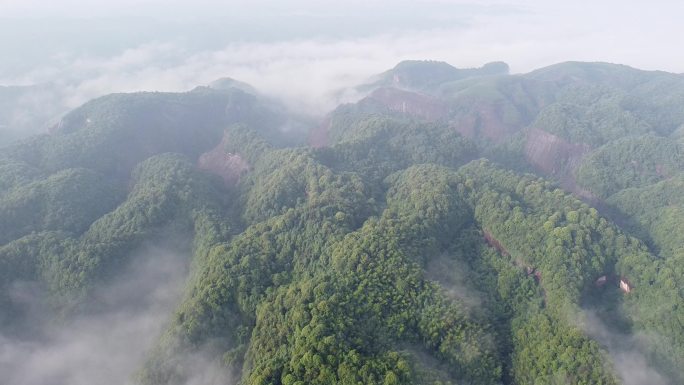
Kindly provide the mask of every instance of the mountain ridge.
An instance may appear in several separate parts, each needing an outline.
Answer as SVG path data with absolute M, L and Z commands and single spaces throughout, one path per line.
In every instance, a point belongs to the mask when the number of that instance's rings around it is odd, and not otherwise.
M 143 246 L 164 240 L 187 239 L 183 260 L 188 269 L 181 296 L 151 345 L 139 346 L 148 353 L 131 374 L 132 381 L 144 384 L 188 384 L 196 381 L 249 384 L 413 383 L 417 384 L 630 383 L 629 370 L 640 370 L 660 385 L 684 381 L 684 302 L 683 241 L 675 231 L 684 225 L 684 203 L 677 195 L 684 169 L 679 132 L 684 125 L 684 79 L 680 75 L 646 71 L 605 63 L 562 63 L 525 74 L 510 75 L 506 64 L 497 61 L 475 69 L 458 69 L 444 62 L 406 61 L 359 88 L 366 95 L 355 103 L 342 104 L 315 123 L 230 77 L 184 93 L 112 94 L 91 101 L 67 114 L 50 132 L 0 149 L 0 310 L 0 335 L 27 333 L 34 313 L 63 326 L 99 308 L 97 289 L 121 280 Z

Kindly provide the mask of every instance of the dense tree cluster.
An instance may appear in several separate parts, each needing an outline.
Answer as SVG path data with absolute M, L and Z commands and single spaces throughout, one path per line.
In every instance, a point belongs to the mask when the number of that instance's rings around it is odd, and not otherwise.
M 497 62 L 478 69 L 460 70 L 439 62 L 405 62 L 360 90 L 393 87 L 439 101 L 440 115 L 411 115 L 374 96 L 333 110 L 323 126 L 327 143 L 316 148 L 295 145 L 304 139 L 280 127 L 304 124 L 242 83 L 226 80 L 182 94 L 151 93 L 110 95 L 90 102 L 68 114 L 52 132 L 0 150 L 0 330 L 18 330 L 30 312 L 11 294 L 17 282 L 32 282 L 41 288 L 56 323 L 97 305 L 94 289 L 118 276 L 144 243 L 173 238 L 188 249 L 190 272 L 181 300 L 134 379 L 141 384 L 183 384 L 190 379 L 198 355 L 218 366 L 241 384 L 618 384 L 624 381 L 611 344 L 590 325 L 599 322 L 621 339 L 640 341 L 633 351 L 675 384 L 684 381 L 684 237 L 678 230 L 684 226 L 682 131 L 684 115 L 673 107 L 683 100 L 684 81 L 677 75 L 644 72 L 603 64 L 566 63 L 523 75 L 507 75 L 507 66 Z M 209 151 L 244 162 L 244 173 L 232 184 L 199 168 L 198 158 Z M 532 155 L 552 151 L 553 144 L 583 151 L 559 160 L 563 172 L 545 172 Z M 535 132 L 547 139 L 544 149 L 533 149 Z M 570 192 L 589 198 L 585 203 Z

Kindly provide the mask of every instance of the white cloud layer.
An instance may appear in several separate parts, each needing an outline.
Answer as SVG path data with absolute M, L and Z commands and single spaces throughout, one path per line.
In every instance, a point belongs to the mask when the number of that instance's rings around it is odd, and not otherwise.
M 219 49 L 198 49 L 186 42 L 157 40 L 131 47 L 113 56 L 99 56 L 86 53 L 63 52 L 58 55 L 48 65 L 28 66 L 23 74 L 3 77 L 0 72 L 0 84 L 29 84 L 55 81 L 64 88 L 63 104 L 70 109 L 94 97 L 113 92 L 151 91 L 182 91 L 228 76 L 251 84 L 263 92 L 281 98 L 299 110 L 320 113 L 331 108 L 339 101 L 332 97 L 338 89 L 360 83 L 371 75 L 387 69 L 404 59 L 424 59 L 443 60 L 459 67 L 479 66 L 490 61 L 502 60 L 509 63 L 513 72 L 523 72 L 566 60 L 603 61 L 627 64 L 641 68 L 684 72 L 684 55 L 679 55 L 679 36 L 684 35 L 684 27 L 679 18 L 684 12 L 684 5 L 668 1 L 657 1 L 648 5 L 616 1 L 552 3 L 530 0 L 505 2 L 491 1 L 475 4 L 467 1 L 428 0 L 414 3 L 353 2 L 360 10 L 352 14 L 347 29 L 353 31 L 354 16 L 362 19 L 362 10 L 397 7 L 393 14 L 402 15 L 412 11 L 438 19 L 440 15 L 446 20 L 462 20 L 452 26 L 429 28 L 407 24 L 405 28 L 387 28 L 393 32 L 377 33 L 363 37 L 354 37 L 351 33 L 335 37 L 288 38 L 256 42 L 229 42 Z M 315 14 L 326 7 L 318 2 L 294 1 L 290 8 L 274 5 L 275 12 Z M 0 10 L 17 13 L 22 9 L 38 9 L 36 1 L 12 1 L 1 3 Z M 253 16 L 254 7 L 240 1 L 229 3 L 246 20 Z M 227 9 L 207 0 L 200 0 L 198 9 Z M 186 2 L 173 1 L 167 7 L 178 10 L 189 9 Z M 140 7 L 158 7 L 157 1 L 149 0 L 141 3 Z M 126 8 L 101 2 L 101 10 Z M 288 25 L 286 17 L 281 25 L 272 25 L 275 31 Z M 77 0 L 69 0 L 75 4 L 82 4 Z
M 607 325 L 593 312 L 586 312 L 583 319 L 580 323 L 581 328 L 591 337 L 600 343 L 608 352 L 612 365 L 624 385 L 672 385 L 668 379 L 651 366 L 643 352 L 648 350 L 648 346 L 653 343 L 653 339 L 641 333 L 634 335 L 625 335 L 613 330 Z
M 31 340 L 0 334 L 0 382 L 4 385 L 33 385 L 56 384 L 83 385 L 93 384 L 112 385 L 128 384 L 167 323 L 173 309 L 178 303 L 187 273 L 187 257 L 157 246 L 144 248 L 134 255 L 130 267 L 113 282 L 98 289 L 94 296 L 98 298 L 99 311 L 86 315 L 81 314 L 63 325 L 53 324 L 35 325 L 47 336 Z M 35 302 L 30 320 L 50 319 L 48 313 L 41 305 L 41 297 L 45 293 L 22 290 L 24 301 Z

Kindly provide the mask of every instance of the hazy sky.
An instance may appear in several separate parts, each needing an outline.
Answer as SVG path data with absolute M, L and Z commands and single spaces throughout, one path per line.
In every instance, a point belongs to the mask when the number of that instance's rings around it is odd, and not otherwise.
M 69 90 L 67 105 L 76 106 L 91 97 L 114 91 L 156 90 L 185 90 L 223 76 L 238 78 L 274 95 L 300 100 L 303 108 L 330 106 L 321 95 L 333 89 L 356 83 L 405 59 L 425 59 L 444 60 L 458 67 L 470 67 L 497 60 L 508 62 L 513 72 L 523 72 L 565 60 L 602 61 L 626 64 L 640 68 L 684 72 L 684 57 L 680 42 L 684 32 L 684 1 L 546 1 L 538 0 L 494 1 L 425 0 L 409 1 L 277 1 L 79 0 L 0 0 L 0 47 L 4 50 L 0 68 L 0 85 L 56 82 Z

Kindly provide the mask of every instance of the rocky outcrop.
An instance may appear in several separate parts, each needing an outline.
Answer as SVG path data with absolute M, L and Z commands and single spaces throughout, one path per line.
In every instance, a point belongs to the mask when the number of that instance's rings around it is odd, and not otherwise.
M 241 176 L 250 170 L 250 166 L 246 160 L 239 154 L 226 152 L 225 149 L 229 139 L 228 135 L 224 133 L 224 137 L 218 145 L 209 151 L 202 154 L 197 161 L 197 167 L 202 170 L 212 173 L 221 177 L 227 187 L 235 186 L 239 181 Z
M 626 294 L 630 293 L 631 292 L 633 287 L 632 286 L 628 280 L 626 278 L 622 277 L 619 282 L 619 286 L 621 290 L 622 291 Z
M 331 126 L 331 118 L 327 117 L 315 128 L 309 133 L 308 142 L 309 145 L 314 148 L 318 148 L 327 147 L 329 144 L 329 133 Z
M 578 167 L 583 156 L 589 152 L 590 148 L 588 145 L 571 143 L 568 141 L 555 135 L 536 128 L 532 128 L 527 131 L 527 137 L 525 149 L 525 156 L 530 163 L 541 172 L 548 175 L 559 177 Z
M 593 202 L 598 200 L 591 192 L 580 187 L 576 181 L 576 172 L 584 156 L 590 152 L 591 148 L 589 145 L 572 143 L 562 138 L 550 133 L 537 128 L 529 128 L 526 135 L 525 156 L 528 161 L 538 172 L 554 178 L 560 181 L 561 187 L 588 201 Z
M 493 236 L 489 231 L 485 230 L 483 232 L 484 239 L 487 244 L 495 249 L 501 254 L 505 256 L 509 256 L 510 255 L 508 251 L 503 247 L 499 241 L 495 238 Z
M 473 139 L 484 139 L 492 143 L 500 143 L 506 140 L 513 134 L 519 131 L 519 127 L 509 124 L 505 124 L 502 119 L 502 114 L 497 105 L 490 103 L 483 103 L 471 107 L 468 113 L 456 120 L 449 122 L 459 133 L 466 137 Z
M 445 119 L 448 113 L 448 109 L 445 103 L 434 97 L 419 93 L 401 90 L 394 88 L 379 88 L 368 97 L 379 102 L 391 111 L 405 115 L 430 121 L 435 121 Z

